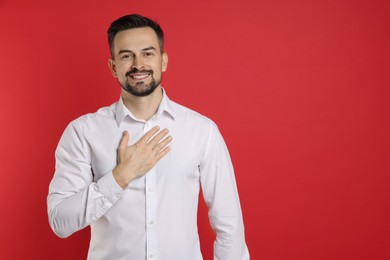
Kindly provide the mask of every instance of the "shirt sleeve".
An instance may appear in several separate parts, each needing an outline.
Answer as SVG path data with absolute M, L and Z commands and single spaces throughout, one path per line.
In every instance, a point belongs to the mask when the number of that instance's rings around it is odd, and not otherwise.
M 216 234 L 216 240 L 214 243 L 214 260 L 245 260 L 249 259 L 249 253 L 245 242 L 244 227 L 240 203 L 231 159 L 225 143 L 216 125 L 212 124 L 207 147 L 200 166 L 200 173 L 203 196 L 207 205 L 209 210 L 208 214 L 211 225 Z
M 93 173 L 91 165 L 91 151 L 83 136 L 81 128 L 77 121 L 73 121 L 65 130 L 57 147 L 55 155 L 56 159 L 56 167 L 54 176 L 50 184 L 47 200 L 49 223 L 56 235 L 63 238 L 67 237 L 77 231 L 89 225 L 106 213 L 115 202 L 120 199 L 123 193 L 123 189 L 117 184 L 111 172 L 106 174 L 96 182 L 93 179 Z

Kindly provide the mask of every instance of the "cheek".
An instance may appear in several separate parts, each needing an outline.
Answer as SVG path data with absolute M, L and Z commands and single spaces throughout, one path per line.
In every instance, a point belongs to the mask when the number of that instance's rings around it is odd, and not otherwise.
M 119 72 L 118 70 L 117 75 L 117 77 L 116 77 L 119 82 L 122 83 L 126 82 L 127 81 L 127 77 L 125 76 L 125 72 Z
M 128 71 L 128 69 L 123 67 L 119 68 L 118 68 L 117 72 L 117 76 L 122 78 L 126 78 L 126 76 L 125 76 Z
M 159 79 L 161 78 L 162 72 L 161 68 L 157 68 L 159 69 L 155 69 L 153 73 L 154 78 Z

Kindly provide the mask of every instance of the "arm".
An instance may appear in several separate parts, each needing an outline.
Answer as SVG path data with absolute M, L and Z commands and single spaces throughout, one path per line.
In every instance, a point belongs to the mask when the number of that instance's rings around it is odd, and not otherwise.
M 216 240 L 214 243 L 214 260 L 245 260 L 249 259 L 249 253 L 245 241 L 244 228 L 239 198 L 232 163 L 227 148 L 223 139 L 216 126 L 213 124 L 210 132 L 208 144 L 204 157 L 201 162 L 200 169 L 202 190 L 205 201 L 209 209 L 209 217 L 211 225 L 216 234 Z
M 132 180 L 143 175 L 153 167 L 161 157 L 163 157 L 169 150 L 166 144 L 171 140 L 167 138 L 164 141 L 157 144 L 167 133 L 162 131 L 154 137 L 150 138 L 158 132 L 158 128 L 154 128 L 144 135 L 138 142 L 131 146 L 127 146 L 129 137 L 127 132 L 124 132 L 118 148 L 118 165 L 96 182 L 94 182 L 91 164 L 91 153 L 89 145 L 85 141 L 80 127 L 75 120 L 66 129 L 60 141 L 56 151 L 56 169 L 55 174 L 50 184 L 49 193 L 47 200 L 49 221 L 54 232 L 59 236 L 64 238 L 89 225 L 102 216 L 120 199 L 123 193 L 123 188 Z
M 57 147 L 55 155 L 56 159 L 56 170 L 49 187 L 49 194 L 47 199 L 49 222 L 54 232 L 59 236 L 63 238 L 87 226 L 100 217 L 121 197 L 123 190 L 116 183 L 113 177 L 112 173 L 107 173 L 98 182 L 93 182 L 93 175 L 91 165 L 91 152 L 89 146 L 85 141 L 81 128 L 75 120 L 65 130 Z

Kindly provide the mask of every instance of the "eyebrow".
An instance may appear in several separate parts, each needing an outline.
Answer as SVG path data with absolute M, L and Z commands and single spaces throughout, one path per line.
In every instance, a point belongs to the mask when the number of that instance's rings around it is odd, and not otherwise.
M 156 51 L 156 48 L 152 46 L 149 46 L 151 47 L 147 47 L 140 50 L 143 51 L 153 50 Z M 120 50 L 118 54 L 127 53 L 134 53 L 134 52 L 130 50 L 124 49 L 125 50 Z
M 156 48 L 152 46 L 148 47 L 141 50 L 144 51 L 152 50 L 156 51 Z
M 124 49 L 126 50 L 120 50 L 118 54 L 125 53 L 134 53 L 132 51 L 128 50 Z

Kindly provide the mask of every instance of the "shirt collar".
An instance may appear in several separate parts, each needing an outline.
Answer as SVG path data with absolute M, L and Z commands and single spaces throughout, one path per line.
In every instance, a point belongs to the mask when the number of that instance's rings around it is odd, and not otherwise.
M 163 96 L 158 109 L 154 117 L 158 117 L 165 113 L 169 116 L 174 120 L 175 118 L 175 114 L 173 109 L 172 108 L 172 102 L 168 97 L 164 89 L 162 89 L 163 93 Z M 118 125 L 119 126 L 124 119 L 128 116 L 134 120 L 139 121 L 129 109 L 124 105 L 122 97 L 120 97 L 119 101 L 118 101 L 116 106 L 115 115 L 116 121 Z

